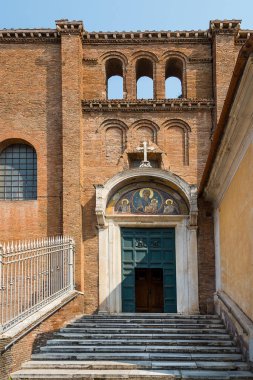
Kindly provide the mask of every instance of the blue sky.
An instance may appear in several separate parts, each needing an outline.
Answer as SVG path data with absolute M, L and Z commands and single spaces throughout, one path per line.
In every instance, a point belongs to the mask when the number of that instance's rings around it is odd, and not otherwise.
M 2 3 L 0 15 L 0 28 L 23 28 L 44 27 L 55 28 L 54 20 L 63 18 L 83 20 L 86 30 L 92 31 L 137 30 L 177 30 L 208 29 L 210 19 L 232 19 L 230 18 L 242 19 L 242 29 L 253 29 L 253 0 L 247 0 L 239 1 L 237 0 L 214 0 L 210 1 L 200 0 L 99 0 L 17 0 L 7 1 L 1 0 Z

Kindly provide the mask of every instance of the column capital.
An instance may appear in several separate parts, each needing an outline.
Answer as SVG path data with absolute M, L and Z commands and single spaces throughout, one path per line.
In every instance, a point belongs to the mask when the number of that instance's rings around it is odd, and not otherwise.
M 62 20 L 57 20 L 55 21 L 57 30 L 60 34 L 77 35 L 81 35 L 84 30 L 83 21 L 75 21 L 77 20 L 70 21 L 67 19 L 60 19 Z

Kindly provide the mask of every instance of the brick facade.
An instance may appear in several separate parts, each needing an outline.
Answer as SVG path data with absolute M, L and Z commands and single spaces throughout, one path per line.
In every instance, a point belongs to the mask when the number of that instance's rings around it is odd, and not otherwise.
M 154 158 L 161 157 L 159 167 L 172 172 L 190 184 L 199 185 L 204 168 L 210 144 L 210 137 L 223 103 L 238 52 L 247 35 L 239 29 L 239 21 L 211 22 L 208 31 L 131 33 L 89 33 L 83 29 L 83 22 L 58 20 L 54 30 L 2 31 L 0 39 L 0 151 L 10 142 L 25 141 L 34 146 L 38 157 L 38 199 L 34 201 L 0 201 L 0 239 L 5 240 L 30 238 L 64 233 L 73 236 L 76 242 L 76 288 L 85 292 L 85 311 L 94 313 L 98 307 L 98 236 L 95 212 L 95 185 L 102 184 L 116 174 L 129 168 L 129 158 L 134 154 L 143 137 L 147 138 L 155 148 Z M 205 206 L 200 203 L 199 234 L 199 272 L 200 310 L 205 313 L 214 288 L 214 259 L 210 216 L 206 216 Z M 155 97 L 151 100 L 136 100 L 136 65 L 139 59 L 151 61 Z M 107 100 L 106 90 L 107 60 L 121 65 L 124 79 L 124 100 Z M 183 97 L 176 99 L 165 99 L 165 81 L 168 62 L 173 62 L 172 72 L 181 69 Z M 116 65 L 108 68 L 112 73 L 118 70 Z M 212 268 L 206 278 L 207 268 Z

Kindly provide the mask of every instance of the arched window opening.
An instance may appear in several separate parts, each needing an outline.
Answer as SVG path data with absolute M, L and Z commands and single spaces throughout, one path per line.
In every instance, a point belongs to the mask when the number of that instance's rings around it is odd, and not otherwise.
M 167 62 L 165 70 L 165 86 L 166 98 L 180 98 L 184 97 L 183 80 L 183 63 L 180 59 L 176 58 L 170 58 Z
M 124 95 L 123 70 L 123 65 L 120 59 L 114 58 L 112 58 L 106 61 L 106 83 L 107 99 L 123 99 Z
M 151 60 L 144 58 L 142 58 L 137 61 L 136 66 L 136 83 L 137 99 L 153 99 L 154 95 L 153 73 L 153 64 Z
M 37 157 L 35 149 L 32 146 L 24 144 L 11 144 L 0 153 L 0 199 L 9 200 L 30 200 L 37 199 Z

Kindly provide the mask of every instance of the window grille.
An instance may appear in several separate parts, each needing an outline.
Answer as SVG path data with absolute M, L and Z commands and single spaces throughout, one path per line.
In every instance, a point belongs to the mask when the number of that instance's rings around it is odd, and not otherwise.
M 31 146 L 24 144 L 13 144 L 3 150 L 0 155 L 0 199 L 9 200 L 28 200 L 37 199 L 37 157 L 35 149 Z

